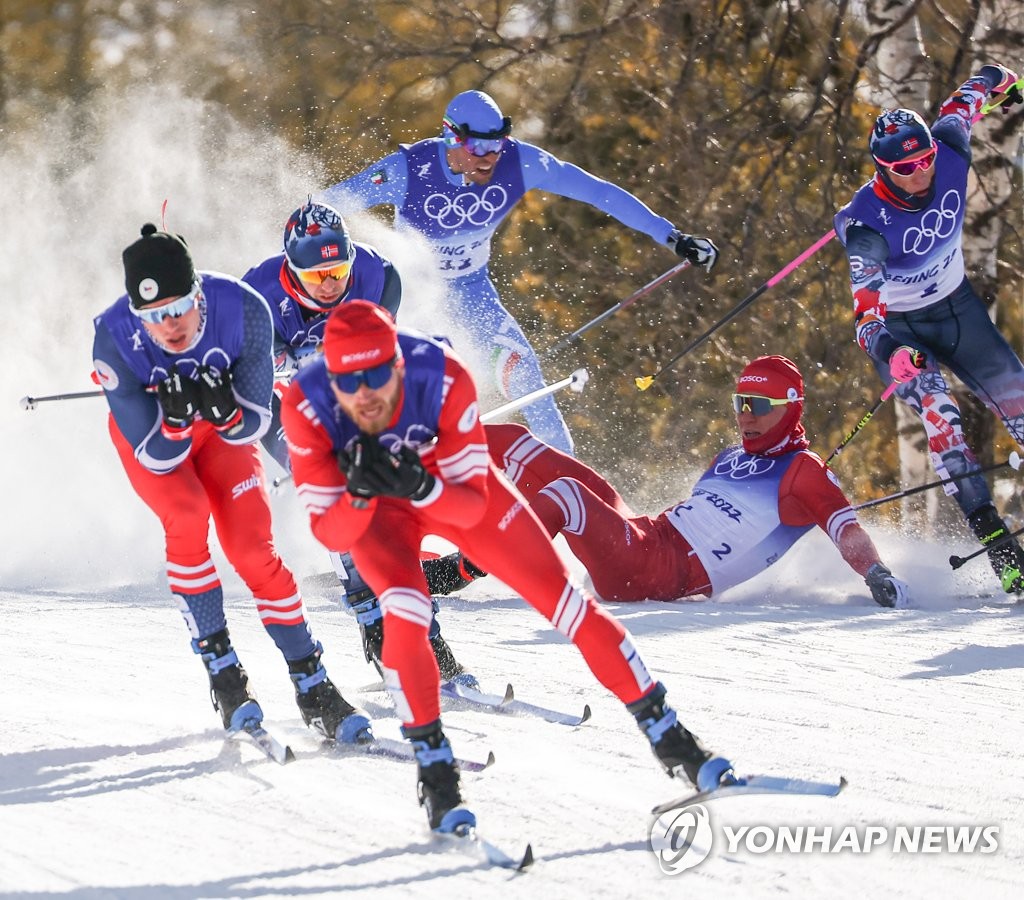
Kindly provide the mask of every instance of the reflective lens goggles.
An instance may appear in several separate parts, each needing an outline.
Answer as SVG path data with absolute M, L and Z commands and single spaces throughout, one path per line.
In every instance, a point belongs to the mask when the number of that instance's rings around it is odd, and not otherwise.
M 905 160 L 893 163 L 885 162 L 881 160 L 875 160 L 881 165 L 887 168 L 896 175 L 903 176 L 907 176 L 911 175 L 919 169 L 924 170 L 930 169 L 934 163 L 937 153 L 937 148 L 932 148 L 922 156 L 912 160 Z
M 353 260 L 347 260 L 336 264 L 308 269 L 297 269 L 289 260 L 289 267 L 300 280 L 304 283 L 316 286 L 324 283 L 329 277 L 339 281 L 344 281 L 348 278 L 352 268 Z
M 500 153 L 504 148 L 507 138 L 501 137 L 493 139 L 489 139 L 473 137 L 467 137 L 462 141 L 462 146 L 470 153 L 475 156 L 480 157 L 495 153 Z
M 390 379 L 397 357 L 392 357 L 389 361 L 367 369 L 344 373 L 329 373 L 333 383 L 343 394 L 355 394 L 364 383 L 371 390 L 378 390 L 387 384 Z
M 144 322 L 155 325 L 161 325 L 166 317 L 179 318 L 198 306 L 201 295 L 201 282 L 195 281 L 189 293 L 163 306 L 138 309 L 134 305 L 129 304 L 132 313 Z
M 503 149 L 511 130 L 512 124 L 510 117 L 504 117 L 502 121 L 502 127 L 494 131 L 486 132 L 473 131 L 468 125 L 456 123 L 446 116 L 443 120 L 443 124 L 446 129 L 446 143 L 450 146 L 462 146 L 473 155 L 480 157 L 493 153 L 500 153 Z
M 733 394 L 733 406 L 736 413 L 749 412 L 756 416 L 767 415 L 776 406 L 784 405 L 803 398 L 785 399 L 778 399 L 761 396 Z

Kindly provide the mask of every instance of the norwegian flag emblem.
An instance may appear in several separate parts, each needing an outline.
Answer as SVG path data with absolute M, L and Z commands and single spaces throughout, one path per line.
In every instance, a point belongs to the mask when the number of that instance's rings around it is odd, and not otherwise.
M 324 245 L 321 249 L 321 255 L 323 259 L 331 259 L 339 256 L 339 248 L 337 244 L 330 244 L 328 245 Z
M 901 146 L 904 151 L 908 152 L 915 149 L 919 146 L 919 142 L 917 138 L 910 138 L 901 142 Z

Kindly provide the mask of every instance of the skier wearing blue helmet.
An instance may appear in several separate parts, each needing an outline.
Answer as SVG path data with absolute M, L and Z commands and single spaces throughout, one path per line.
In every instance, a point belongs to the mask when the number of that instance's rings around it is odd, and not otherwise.
M 960 475 L 980 467 L 963 434 L 960 410 L 938 365 L 947 366 L 1004 424 L 1014 439 L 1024 449 L 1024 366 L 993 323 L 986 308 L 966 276 L 961 239 L 968 196 L 972 127 L 989 97 L 998 97 L 1005 110 L 1022 100 L 1015 73 L 1000 65 L 985 65 L 941 104 L 938 118 L 930 128 L 913 109 L 883 111 L 873 127 L 868 143 L 877 172 L 835 216 L 836 231 L 848 254 L 857 339 L 886 385 L 897 383 L 895 395 L 917 413 L 925 427 L 932 464 L 943 477 Z M 1007 592 L 1024 592 L 1024 551 L 1009 537 L 983 476 L 977 475 L 956 481 L 953 495 L 974 534 L 986 546 L 992 567 Z
M 447 281 L 454 314 L 477 346 L 490 352 L 493 380 L 505 397 L 522 396 L 544 386 L 540 364 L 522 329 L 502 304 L 489 272 L 492 237 L 500 224 L 526 192 L 538 189 L 588 203 L 710 272 L 719 252 L 711 240 L 683 233 L 628 192 L 511 135 L 512 123 L 488 94 L 473 89 L 454 96 L 445 111 L 440 136 L 409 144 L 323 192 L 325 200 L 348 212 L 386 204 L 395 206 L 395 225 L 413 228 L 429 239 L 440 275 Z M 572 454 L 573 440 L 553 398 L 548 396 L 523 409 L 531 430 L 552 446 Z

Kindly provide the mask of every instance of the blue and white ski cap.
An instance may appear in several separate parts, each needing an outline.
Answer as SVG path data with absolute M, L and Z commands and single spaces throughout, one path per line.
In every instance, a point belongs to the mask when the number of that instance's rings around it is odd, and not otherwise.
M 470 131 L 486 134 L 500 132 L 504 126 L 504 120 L 501 110 L 491 96 L 479 90 L 469 90 L 456 95 L 449 103 L 444 117 L 458 125 L 467 125 Z

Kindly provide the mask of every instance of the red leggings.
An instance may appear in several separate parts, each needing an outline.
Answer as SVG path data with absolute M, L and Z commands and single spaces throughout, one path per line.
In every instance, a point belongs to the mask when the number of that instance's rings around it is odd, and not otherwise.
M 651 690 L 653 682 L 623 626 L 574 585 L 543 527 L 521 498 L 491 463 L 488 481 L 489 504 L 483 520 L 465 528 L 432 519 L 428 509 L 416 509 L 407 502 L 380 498 L 369 528 L 351 548 L 351 556 L 364 579 L 379 597 L 385 618 L 382 658 L 385 678 L 401 719 L 408 725 L 424 725 L 439 718 L 439 672 L 426 635 L 431 619 L 431 602 L 418 556 L 423 535 L 436 533 L 457 545 L 470 559 L 511 587 L 577 646 L 597 679 L 626 704 L 634 702 Z
M 199 422 L 194 425 L 192 448 L 187 460 L 168 474 L 157 475 L 141 465 L 111 416 L 109 422 L 110 434 L 134 490 L 160 520 L 164 530 L 169 575 L 174 593 L 196 593 L 220 585 L 210 559 L 208 539 L 211 514 L 225 555 L 258 601 L 295 600 L 260 611 L 264 624 L 298 624 L 305 620 L 295 581 L 274 547 L 271 528 L 271 515 L 262 466 L 256 445 L 231 445 L 220 439 L 209 423 Z M 189 585 L 189 572 L 208 572 L 203 582 Z
M 711 590 L 704 568 L 687 543 L 664 517 L 636 516 L 612 486 L 589 466 L 534 438 L 522 425 L 485 425 L 491 457 L 513 479 L 552 538 L 561 532 L 573 553 L 585 567 L 601 600 L 613 601 L 671 600 Z M 476 564 L 471 553 L 466 555 Z

